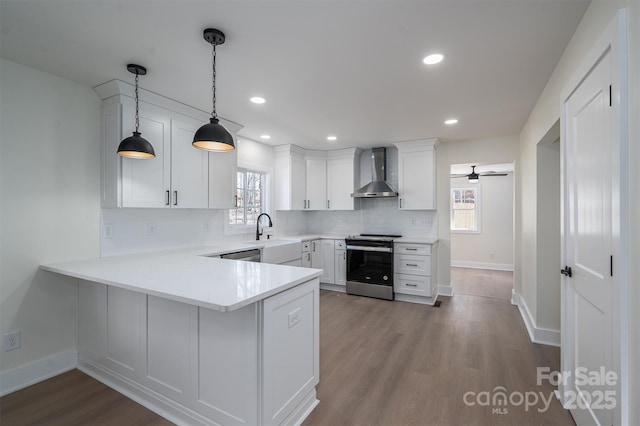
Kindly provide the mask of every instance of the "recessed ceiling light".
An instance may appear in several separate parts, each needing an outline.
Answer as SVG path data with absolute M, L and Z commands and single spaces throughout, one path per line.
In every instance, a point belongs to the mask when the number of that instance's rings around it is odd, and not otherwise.
M 259 104 L 263 104 L 266 102 L 265 98 L 256 96 L 255 97 L 251 97 L 250 100 L 252 103 Z
M 337 137 L 332 135 L 330 137 L 329 135 L 326 139 L 329 141 L 336 141 L 337 139 Z
M 456 119 L 449 119 L 444 122 L 447 125 L 453 125 L 458 123 L 458 120 Z
M 271 138 L 271 136 L 267 134 L 264 134 L 260 136 L 260 138 L 264 139 L 268 139 L 267 140 Z
M 428 65 L 432 65 L 440 63 L 444 58 L 444 55 L 439 53 L 435 53 L 427 56 L 423 59 L 423 63 Z

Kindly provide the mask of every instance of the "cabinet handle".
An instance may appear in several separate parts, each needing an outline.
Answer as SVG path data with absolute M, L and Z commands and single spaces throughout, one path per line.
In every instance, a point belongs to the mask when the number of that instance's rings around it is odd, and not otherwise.
M 178 204 L 178 191 L 174 191 L 174 206 L 177 206 Z
M 235 200 L 234 203 L 234 207 L 236 207 L 237 209 L 238 205 L 238 196 L 236 195 L 234 196 Z
M 313 243 L 312 241 L 312 245 L 313 247 L 312 249 L 315 253 L 316 249 L 316 245 L 315 240 Z
M 415 267 L 419 266 L 416 264 L 408 264 L 407 262 L 406 266 Z
M 417 287 L 417 284 L 415 284 L 405 283 L 406 286 L 413 287 Z
M 170 204 L 170 192 L 168 189 L 166 192 L 166 201 L 165 205 L 169 206 Z
M 327 200 L 327 209 L 330 209 L 330 200 Z
M 311 255 L 312 254 L 308 253 L 307 254 L 308 261 L 311 261 Z
M 399 207 L 401 210 L 402 206 L 402 200 L 400 197 L 399 202 Z
M 406 251 L 417 251 L 417 248 L 405 248 Z
M 346 250 L 343 254 L 343 259 L 346 260 Z
M 307 208 L 310 208 L 310 200 L 307 200 Z

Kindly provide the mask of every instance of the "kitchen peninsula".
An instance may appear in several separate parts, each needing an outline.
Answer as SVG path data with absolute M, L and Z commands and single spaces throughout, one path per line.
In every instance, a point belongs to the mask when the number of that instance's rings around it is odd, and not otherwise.
M 319 277 L 322 270 L 214 258 L 223 251 L 219 248 L 203 248 L 196 250 L 180 250 L 168 252 L 130 255 L 44 265 L 40 269 L 77 278 L 77 320 L 78 368 L 177 424 L 299 424 L 318 404 L 315 388 L 319 379 L 319 311 Z

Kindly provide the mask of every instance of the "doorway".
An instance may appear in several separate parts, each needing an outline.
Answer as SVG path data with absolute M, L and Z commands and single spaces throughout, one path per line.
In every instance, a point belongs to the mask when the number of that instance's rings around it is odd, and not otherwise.
M 451 165 L 450 194 L 451 281 L 453 294 L 488 297 L 511 300 L 513 289 L 514 194 L 513 163 L 468 163 Z

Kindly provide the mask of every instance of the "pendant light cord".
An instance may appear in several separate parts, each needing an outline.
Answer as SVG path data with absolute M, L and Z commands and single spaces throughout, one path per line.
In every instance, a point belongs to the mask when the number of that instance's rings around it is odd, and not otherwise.
M 139 100 L 138 85 L 139 75 L 138 71 L 136 71 L 135 76 L 135 127 L 135 132 L 138 133 L 139 129 Z
M 214 42 L 210 44 L 212 44 L 212 67 L 213 71 L 212 78 L 212 103 L 213 107 L 211 115 L 213 119 L 217 117 L 216 110 L 216 84 L 215 86 L 216 78 L 216 43 Z

